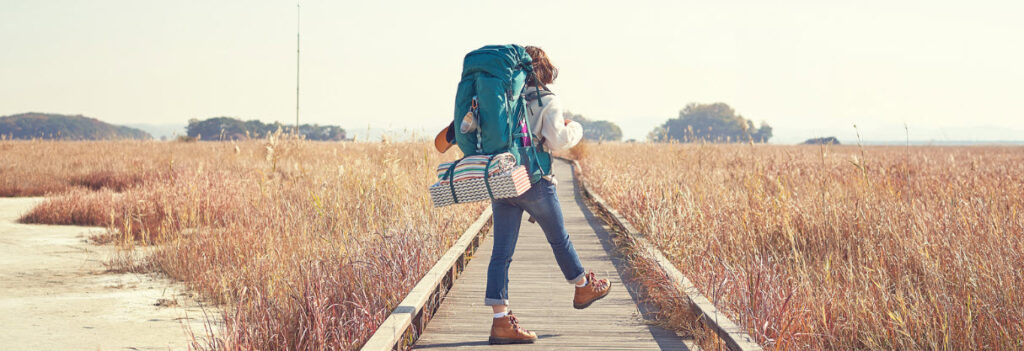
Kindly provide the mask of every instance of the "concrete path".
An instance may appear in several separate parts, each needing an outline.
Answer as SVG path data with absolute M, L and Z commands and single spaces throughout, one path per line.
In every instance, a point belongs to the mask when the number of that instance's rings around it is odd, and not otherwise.
M 510 272 L 510 307 L 524 327 L 537 333 L 540 339 L 533 345 L 487 345 L 492 316 L 490 307 L 483 304 L 487 270 L 492 244 L 489 236 L 450 292 L 416 344 L 414 349 L 441 349 L 476 350 L 493 349 L 548 350 L 582 349 L 591 350 L 687 350 L 690 343 L 674 333 L 646 323 L 632 292 L 623 285 L 622 261 L 612 254 L 614 247 L 602 222 L 589 211 L 575 190 L 570 164 L 555 160 L 554 171 L 559 181 L 557 189 L 568 231 L 582 262 L 587 269 L 611 280 L 613 287 L 608 297 L 583 310 L 575 310 L 572 306 L 573 287 L 565 282 L 543 233 L 538 225 L 528 222 L 525 214 Z
M 182 325 L 183 321 L 190 322 L 197 336 L 206 335 L 201 323 L 205 319 L 201 309 L 186 295 L 180 285 L 155 275 L 106 273 L 104 263 L 114 252 L 114 247 L 93 245 L 87 242 L 88 236 L 105 231 L 100 228 L 16 224 L 16 219 L 40 202 L 42 198 L 0 198 L 0 350 L 175 350 L 188 348 L 188 336 Z

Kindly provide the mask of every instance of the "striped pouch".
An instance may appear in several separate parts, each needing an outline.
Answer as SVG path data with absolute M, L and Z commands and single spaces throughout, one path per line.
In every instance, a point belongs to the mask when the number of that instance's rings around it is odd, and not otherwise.
M 430 186 L 429 190 L 435 207 L 441 207 L 459 203 L 465 203 L 495 199 L 516 197 L 526 192 L 531 186 L 529 175 L 525 167 L 520 165 L 516 165 L 514 156 L 508 153 L 494 155 L 483 155 L 469 156 L 454 162 L 444 163 L 438 166 L 438 182 Z

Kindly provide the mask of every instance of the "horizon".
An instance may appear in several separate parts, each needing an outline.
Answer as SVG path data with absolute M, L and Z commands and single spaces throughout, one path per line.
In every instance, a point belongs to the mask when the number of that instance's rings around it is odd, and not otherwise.
M 961 130 L 959 135 L 972 135 L 977 137 L 969 138 L 951 138 L 944 128 L 927 128 L 919 129 L 908 126 L 892 126 L 888 129 L 876 128 L 866 130 L 853 125 L 849 130 L 838 133 L 824 134 L 817 130 L 808 129 L 794 130 L 782 137 L 775 137 L 765 144 L 778 145 L 801 144 L 809 139 L 835 137 L 843 144 L 884 145 L 904 145 L 921 146 L 936 145 L 941 146 L 968 145 L 1024 145 L 1024 139 L 1009 136 L 1024 135 L 1024 131 L 1016 130 L 1008 130 L 990 126 L 971 127 L 968 131 Z M 436 132 L 420 128 L 383 128 L 368 126 L 362 128 L 342 127 L 350 141 L 380 141 L 384 136 L 390 140 L 403 142 L 412 141 L 430 141 Z M 188 123 L 136 123 L 116 124 L 92 116 L 59 114 L 33 111 L 23 114 L 37 114 L 92 118 L 104 123 L 137 129 L 148 133 L 155 139 L 166 139 L 171 140 L 179 136 L 186 136 Z M 645 139 L 633 139 L 623 137 L 620 142 L 649 142 Z M 286 126 L 290 125 L 285 121 L 275 120 L 268 121 L 259 120 L 266 123 L 280 123 Z M 228 116 L 219 116 L 214 118 L 234 118 L 244 121 L 253 120 Z M 16 115 L 0 116 L 0 118 L 17 116 Z M 804 135 L 797 138 L 792 135 Z M 318 123 L 307 123 L 314 126 Z
M 480 13 L 505 13 L 496 4 L 343 4 L 309 0 L 302 3 L 302 123 L 338 125 L 353 133 L 362 129 L 437 130 L 448 122 L 463 54 L 486 44 L 513 42 L 538 45 L 546 49 L 562 73 L 552 88 L 563 97 L 569 110 L 595 120 L 611 120 L 623 129 L 623 139 L 644 140 L 647 132 L 677 114 L 689 102 L 724 102 L 755 123 L 766 121 L 775 129 L 771 143 L 784 144 L 821 136 L 835 136 L 845 143 L 859 130 L 864 142 L 903 140 L 907 124 L 911 141 L 1024 141 L 1019 121 L 1024 111 L 1017 98 L 1024 95 L 1023 45 L 1014 35 L 1024 30 L 1014 17 L 1024 5 L 1003 0 L 971 4 L 919 2 L 901 3 L 820 4 L 815 2 L 694 4 L 643 2 L 635 6 L 611 6 L 609 2 L 571 2 L 546 5 L 551 21 L 466 31 L 464 20 Z M 0 116 L 34 111 L 87 116 L 115 124 L 186 124 L 188 119 L 226 116 L 289 124 L 295 117 L 296 3 L 246 2 L 145 4 L 123 0 L 101 3 L 67 1 L 6 3 L 0 13 L 0 32 L 7 54 L 0 57 Z

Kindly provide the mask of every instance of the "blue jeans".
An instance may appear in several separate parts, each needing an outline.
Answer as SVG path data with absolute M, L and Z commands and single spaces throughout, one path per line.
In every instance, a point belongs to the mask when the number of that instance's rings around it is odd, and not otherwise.
M 524 210 L 534 218 L 543 230 L 552 249 L 557 262 L 566 280 L 571 283 L 582 278 L 585 273 L 581 263 L 565 228 L 562 213 L 554 185 L 542 178 L 526 192 L 518 197 L 492 200 L 493 222 L 493 248 L 488 270 L 485 300 L 485 305 L 508 305 L 508 271 L 517 241 L 523 212 Z

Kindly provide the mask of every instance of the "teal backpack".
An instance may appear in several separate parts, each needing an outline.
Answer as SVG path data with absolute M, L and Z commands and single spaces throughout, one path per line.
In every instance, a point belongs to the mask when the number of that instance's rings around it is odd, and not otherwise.
M 492 155 L 508 152 L 514 155 L 518 164 L 526 166 L 532 183 L 537 182 L 542 176 L 551 174 L 551 157 L 540 145 L 534 145 L 526 112 L 527 107 L 524 95 L 526 78 L 533 74 L 532 59 L 523 47 L 516 45 L 489 45 L 468 53 L 464 59 L 462 76 L 456 94 L 454 119 L 455 141 L 465 156 L 482 155 Z M 467 113 L 471 113 L 476 122 L 476 129 L 464 134 L 459 128 Z

